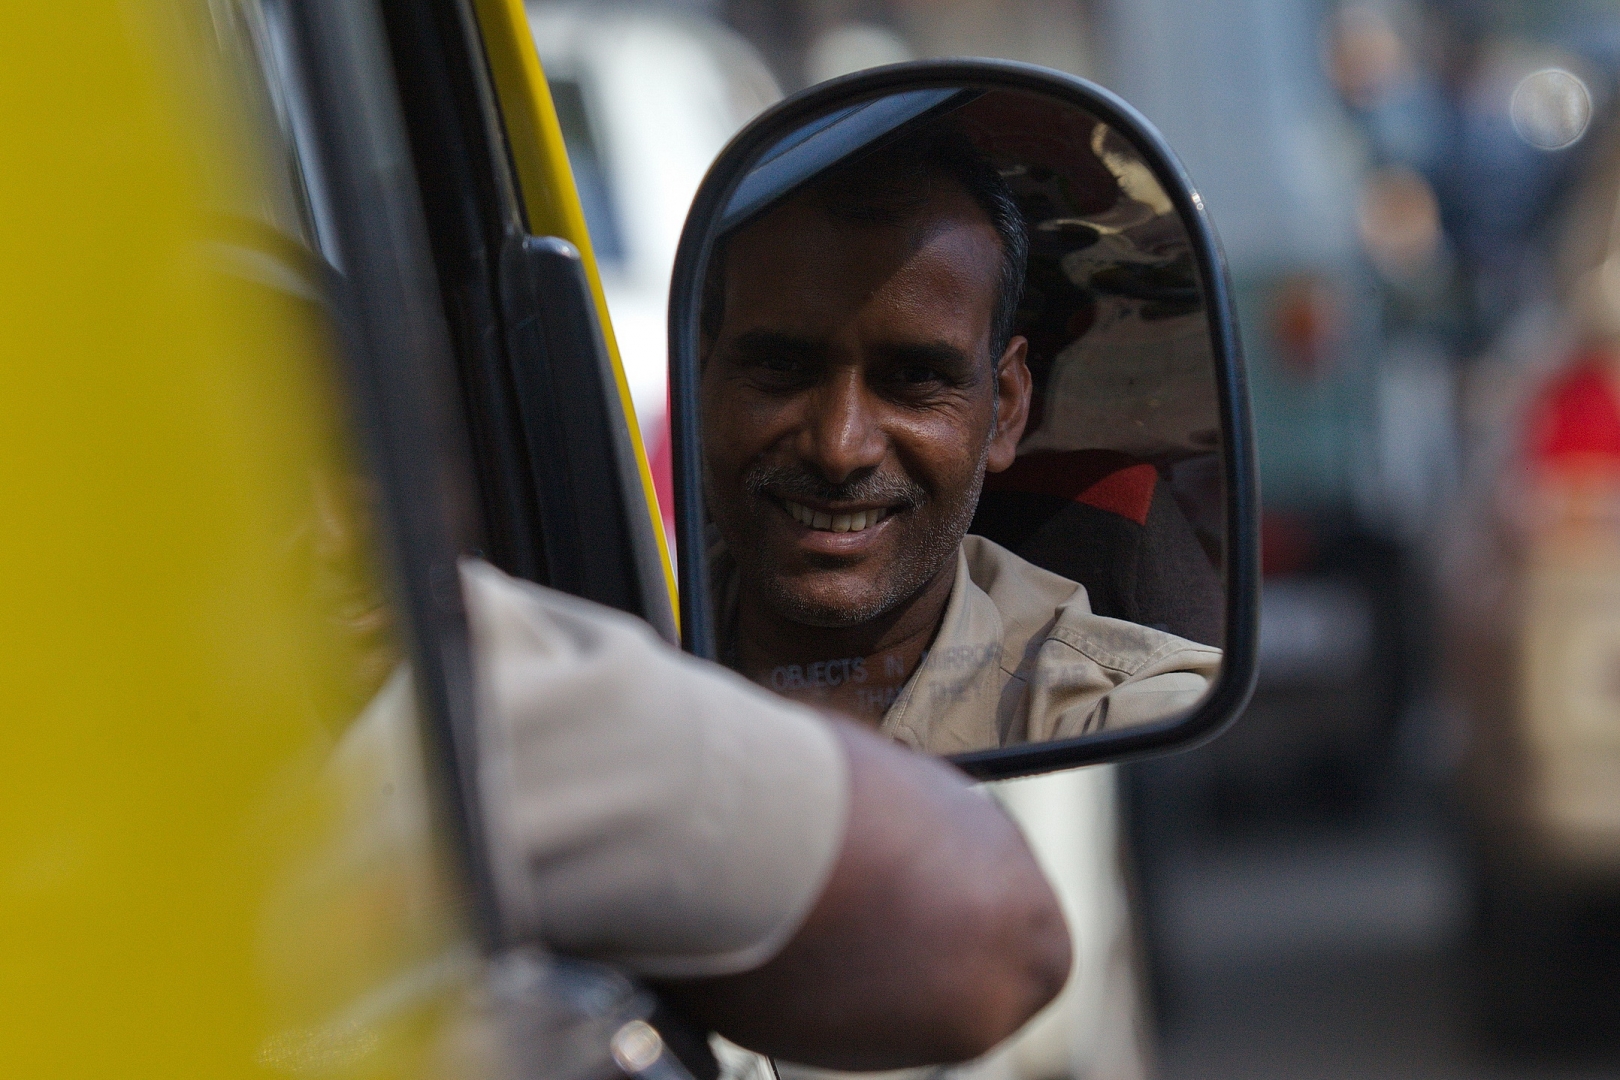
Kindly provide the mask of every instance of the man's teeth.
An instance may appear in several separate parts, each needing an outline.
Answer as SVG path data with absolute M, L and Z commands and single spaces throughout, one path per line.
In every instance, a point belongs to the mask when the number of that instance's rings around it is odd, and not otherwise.
M 814 529 L 837 532 L 861 531 L 876 524 L 888 514 L 889 508 L 879 508 L 851 513 L 833 514 L 815 511 L 784 498 L 783 502 L 790 515 L 800 522 Z

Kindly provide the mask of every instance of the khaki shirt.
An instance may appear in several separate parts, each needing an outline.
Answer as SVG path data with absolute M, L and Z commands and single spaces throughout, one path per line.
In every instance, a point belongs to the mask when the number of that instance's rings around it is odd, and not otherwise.
M 912 747 L 945 754 L 1063 738 L 1167 719 L 1189 709 L 1203 697 L 1219 671 L 1221 651 L 1142 625 L 1092 614 L 1084 586 L 1033 565 L 987 539 L 969 534 L 959 549 L 955 582 L 935 641 L 882 720 L 881 730 Z
M 559 951 L 615 962 L 646 976 L 690 977 L 747 971 L 769 960 L 795 932 L 821 892 L 843 842 L 848 806 L 848 765 L 835 735 L 815 713 L 668 646 L 644 623 L 609 609 L 508 577 L 488 564 L 468 560 L 461 575 L 473 640 L 479 708 L 479 785 L 500 904 L 513 939 L 541 941 Z

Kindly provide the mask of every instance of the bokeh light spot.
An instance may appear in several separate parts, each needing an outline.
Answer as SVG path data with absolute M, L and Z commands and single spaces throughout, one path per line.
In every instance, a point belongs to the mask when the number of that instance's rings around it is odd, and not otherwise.
M 1592 117 L 1593 108 L 1591 95 L 1584 81 L 1567 70 L 1548 68 L 1529 74 L 1515 88 L 1511 101 L 1511 117 L 1515 130 L 1525 141 L 1539 149 L 1551 151 L 1567 148 L 1579 140 L 1586 131 Z

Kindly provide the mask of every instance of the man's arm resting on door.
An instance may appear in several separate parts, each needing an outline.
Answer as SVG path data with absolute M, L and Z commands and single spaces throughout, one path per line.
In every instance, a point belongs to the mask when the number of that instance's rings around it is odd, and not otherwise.
M 1069 935 L 1056 899 L 1017 828 L 993 801 L 969 787 L 962 774 L 939 761 L 898 746 L 846 721 L 833 726 L 847 753 L 850 771 L 849 827 L 827 884 L 797 932 L 771 960 L 750 972 L 704 979 L 662 981 L 659 988 L 690 1017 L 757 1051 L 830 1068 L 873 1070 L 974 1058 L 1008 1037 L 1054 997 L 1066 981 L 1071 961 Z
M 1057 901 L 1015 825 L 957 770 L 843 721 L 833 721 L 664 645 L 642 622 L 508 577 L 476 561 L 463 568 L 480 692 L 480 786 L 505 933 L 509 940 L 539 940 L 557 951 L 613 962 L 654 981 L 688 1016 L 753 1049 L 828 1067 L 877 1068 L 960 1060 L 979 1055 L 1015 1030 L 1060 990 L 1070 966 L 1069 939 Z

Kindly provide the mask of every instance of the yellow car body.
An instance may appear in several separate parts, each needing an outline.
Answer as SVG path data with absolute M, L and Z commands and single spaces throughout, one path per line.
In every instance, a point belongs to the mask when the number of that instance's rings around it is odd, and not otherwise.
M 7 778 L 0 820 L 0 1074 L 19 1077 L 492 1076 L 477 1013 L 484 952 L 470 890 L 410 730 L 409 626 L 390 595 L 392 570 L 372 552 L 367 495 L 349 482 L 367 458 L 336 362 L 338 332 L 262 230 L 272 170 L 258 120 L 237 96 L 232 46 L 218 39 L 220 4 L 193 0 L 86 0 L 73 4 L 10 4 L 0 18 L 0 116 L 5 132 L 0 306 L 8 368 L 0 401 L 0 498 L 4 498 L 0 750 Z M 596 277 L 559 133 L 518 0 L 480 0 L 475 6 L 531 231 L 570 238 Z M 652 497 L 637 445 L 644 513 Z

